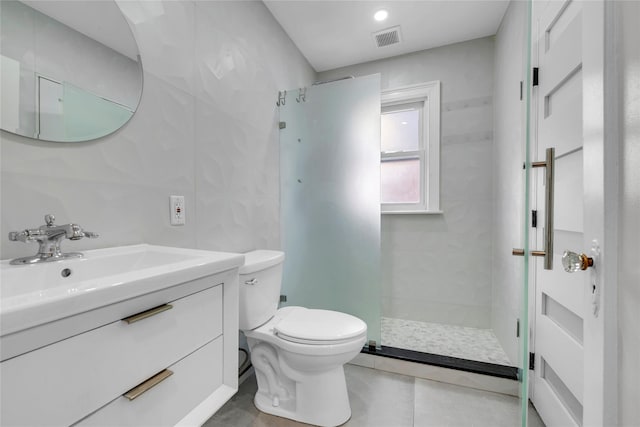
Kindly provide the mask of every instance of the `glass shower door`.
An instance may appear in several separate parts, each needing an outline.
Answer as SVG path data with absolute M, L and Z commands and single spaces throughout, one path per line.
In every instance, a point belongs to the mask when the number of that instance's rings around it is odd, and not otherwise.
M 281 231 L 282 245 L 285 255 L 282 292 L 286 299 L 283 304 L 340 311 L 362 318 L 368 325 L 368 339 L 380 344 L 380 75 L 369 76 L 317 85 L 304 89 L 289 90 L 280 104 L 280 149 Z
M 522 237 L 521 243 L 523 248 L 522 253 L 521 275 L 522 279 L 520 296 L 521 302 L 520 306 L 519 345 L 518 377 L 520 384 L 519 394 L 520 398 L 520 423 L 522 427 L 529 426 L 529 420 L 533 421 L 532 426 L 541 424 L 537 415 L 530 404 L 529 399 L 530 385 L 529 381 L 530 371 L 530 353 L 532 349 L 530 341 L 531 321 L 530 317 L 531 309 L 531 301 L 535 301 L 530 290 L 530 249 L 531 245 L 530 230 L 530 221 L 531 171 L 532 167 L 530 155 L 532 114 L 531 109 L 532 84 L 533 78 L 531 54 L 532 16 L 532 0 L 526 0 L 524 9 L 523 24 L 525 30 L 522 42 L 524 77 L 523 88 L 524 104 L 523 169 L 523 194 Z M 514 249 L 513 255 L 519 255 L 518 251 Z

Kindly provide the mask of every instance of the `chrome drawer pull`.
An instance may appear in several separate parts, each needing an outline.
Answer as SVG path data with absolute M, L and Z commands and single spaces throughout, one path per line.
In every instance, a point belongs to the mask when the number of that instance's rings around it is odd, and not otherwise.
M 158 314 L 173 308 L 172 304 L 166 304 L 159 306 L 139 313 L 122 319 L 122 321 L 126 322 L 127 324 L 131 324 L 136 322 Z
M 135 399 L 143 394 L 147 391 L 160 383 L 173 374 L 171 370 L 166 369 L 133 388 L 124 394 L 122 395 L 131 401 Z

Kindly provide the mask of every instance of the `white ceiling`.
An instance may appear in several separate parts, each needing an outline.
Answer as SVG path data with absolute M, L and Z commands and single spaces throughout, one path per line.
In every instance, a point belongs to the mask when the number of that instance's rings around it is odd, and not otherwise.
M 339 1 L 321 0 L 263 0 L 267 7 L 317 72 L 408 53 L 492 35 L 496 33 L 510 0 L 420 0 L 416 1 L 396 0 L 343 0 Z M 372 33 L 391 27 L 400 25 L 402 39 L 400 43 L 380 48 L 376 47 Z M 386 9 L 390 14 L 384 22 L 376 22 L 372 17 L 378 9 Z

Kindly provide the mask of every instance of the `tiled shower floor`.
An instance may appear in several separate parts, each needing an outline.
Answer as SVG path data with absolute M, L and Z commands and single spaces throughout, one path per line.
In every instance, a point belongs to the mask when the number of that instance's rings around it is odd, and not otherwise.
M 383 317 L 381 328 L 381 345 L 386 346 L 442 355 L 490 363 L 513 366 L 497 339 L 492 330 L 424 322 Z

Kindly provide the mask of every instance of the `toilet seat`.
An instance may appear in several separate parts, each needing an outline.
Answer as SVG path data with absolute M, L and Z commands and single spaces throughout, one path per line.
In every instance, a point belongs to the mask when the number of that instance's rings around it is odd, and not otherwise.
M 319 334 L 309 339 L 309 334 L 304 332 L 300 333 L 289 331 L 286 326 L 290 322 L 285 322 L 284 327 L 285 331 L 276 332 L 276 328 L 283 319 L 287 318 L 292 311 L 309 310 L 302 307 L 288 306 L 277 310 L 274 316 L 264 324 L 252 330 L 244 331 L 245 337 L 261 341 L 267 342 L 283 350 L 300 355 L 319 356 L 330 356 L 350 351 L 362 347 L 366 341 L 367 331 L 365 322 L 356 318 L 358 322 L 351 323 L 352 316 L 340 313 L 348 317 L 347 322 L 352 325 L 358 325 L 362 328 L 360 333 L 350 338 L 341 337 L 336 333 L 329 335 L 324 335 L 325 340 L 318 340 Z M 350 329 L 352 333 L 344 336 L 353 335 L 354 331 L 361 328 Z M 345 331 L 339 327 L 336 331 Z
M 347 343 L 359 338 L 366 333 L 367 327 L 365 322 L 358 318 L 345 313 L 316 309 L 309 309 L 302 307 L 289 307 L 280 310 L 282 315 L 273 326 L 274 334 L 284 340 L 297 343 L 311 345 L 326 345 Z

